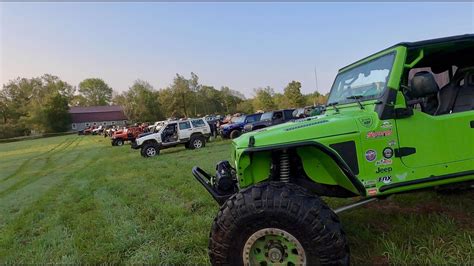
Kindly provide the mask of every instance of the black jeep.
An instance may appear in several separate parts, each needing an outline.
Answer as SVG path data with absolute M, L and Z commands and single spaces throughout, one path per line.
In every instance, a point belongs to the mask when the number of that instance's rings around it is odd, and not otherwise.
M 244 126 L 244 132 L 249 132 L 251 131 L 260 129 L 274 125 L 281 124 L 289 121 L 296 118 L 292 115 L 295 109 L 283 109 L 285 110 L 272 111 L 264 113 L 261 117 L 260 120 L 252 123 L 250 123 Z

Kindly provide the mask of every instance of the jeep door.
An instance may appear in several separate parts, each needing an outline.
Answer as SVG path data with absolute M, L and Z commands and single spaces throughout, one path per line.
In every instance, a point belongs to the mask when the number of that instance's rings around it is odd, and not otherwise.
M 445 164 L 447 168 L 449 163 L 454 163 L 459 162 L 462 166 L 474 159 L 474 126 L 471 121 L 474 121 L 474 110 L 469 110 L 461 112 L 451 112 L 444 114 L 427 114 L 416 108 L 415 107 L 413 116 L 396 120 L 400 150 L 401 160 L 406 166 L 414 168 L 428 166 L 432 166 Z
M 283 111 L 276 111 L 273 113 L 272 120 L 272 125 L 275 125 L 283 123 L 285 120 L 284 121 Z
M 189 140 L 193 130 L 189 121 L 183 121 L 178 123 L 178 131 L 179 139 L 180 141 L 184 141 Z

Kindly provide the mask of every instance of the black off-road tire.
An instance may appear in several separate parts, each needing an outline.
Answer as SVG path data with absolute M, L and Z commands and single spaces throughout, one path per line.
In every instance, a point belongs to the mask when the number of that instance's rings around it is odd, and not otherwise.
M 191 136 L 189 143 L 188 144 L 188 149 L 197 149 L 205 147 L 205 145 L 206 141 L 204 136 L 201 135 Z M 201 143 L 200 145 L 196 144 L 200 142 Z
M 124 144 L 124 140 L 120 139 L 115 139 L 115 145 L 118 146 L 123 146 Z
M 265 228 L 276 228 L 284 230 L 294 236 L 301 244 L 306 255 L 306 265 L 313 265 L 329 264 L 334 265 L 349 265 L 350 259 L 349 247 L 343 230 L 337 216 L 320 198 L 311 194 L 306 190 L 294 184 L 277 182 L 269 182 L 255 185 L 234 195 L 223 205 L 215 218 L 211 229 L 209 243 L 209 254 L 212 265 L 219 265 L 225 264 L 234 265 L 243 265 L 243 249 L 246 242 L 253 233 Z
M 157 144 L 151 143 L 147 143 L 142 146 L 140 152 L 141 156 L 145 157 L 146 158 L 151 157 L 158 156 L 160 152 L 159 146 Z M 151 154 L 147 151 L 150 149 L 154 149 L 155 151 L 155 155 L 149 155 Z
M 230 139 L 234 139 L 240 136 L 241 134 L 242 133 L 238 130 L 233 130 L 232 132 L 231 130 L 230 136 L 229 134 Z
M 115 140 L 116 139 L 112 139 L 111 143 L 112 145 L 113 146 L 117 146 Z

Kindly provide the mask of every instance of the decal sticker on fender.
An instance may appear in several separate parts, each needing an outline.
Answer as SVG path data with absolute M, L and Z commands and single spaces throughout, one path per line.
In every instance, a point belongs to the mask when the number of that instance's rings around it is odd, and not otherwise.
M 365 154 L 365 157 L 368 162 L 372 162 L 377 159 L 377 154 L 375 150 L 367 150 Z
M 392 180 L 391 176 L 382 176 L 384 177 L 379 177 L 378 180 L 379 182 L 383 182 L 385 184 L 389 184 L 393 181 Z
M 359 120 L 362 125 L 367 128 L 370 128 L 371 127 L 373 123 L 373 119 L 370 117 L 366 117 L 368 118 L 360 118 Z
M 377 160 L 375 164 L 376 166 L 385 165 L 391 165 L 392 163 L 392 159 L 382 159 L 378 161 Z
M 377 194 L 377 190 L 378 192 L 377 188 L 373 188 L 368 190 L 368 194 L 372 196 Z
M 386 130 L 384 131 L 372 131 L 367 133 L 367 137 L 368 139 L 375 138 L 379 138 L 389 136 L 393 135 L 392 134 L 392 130 Z
M 392 125 L 390 121 L 384 121 L 383 123 L 382 121 L 381 128 L 392 128 Z
M 396 175 L 396 178 L 401 181 L 404 181 L 406 178 L 408 174 L 409 173 L 404 172 L 406 173 L 399 174 L 401 175 Z
M 392 148 L 388 147 L 386 147 L 383 151 L 383 155 L 386 159 L 390 159 L 393 155 L 394 152 Z
M 372 188 L 376 187 L 376 181 L 374 180 L 367 180 L 369 181 L 364 181 L 363 184 L 365 188 Z
M 389 173 L 393 170 L 392 167 L 378 167 L 377 171 L 375 172 L 378 174 L 385 173 Z

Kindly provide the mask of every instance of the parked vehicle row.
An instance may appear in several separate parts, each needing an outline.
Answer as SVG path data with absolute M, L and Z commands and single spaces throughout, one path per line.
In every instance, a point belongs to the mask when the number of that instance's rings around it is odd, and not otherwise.
M 197 149 L 205 147 L 206 141 L 208 141 L 211 135 L 211 130 L 209 125 L 204 118 L 199 118 L 195 119 L 187 119 L 176 121 L 165 121 L 158 131 L 142 134 L 137 138 L 132 141 L 131 147 L 134 149 L 140 149 L 140 152 L 143 157 L 151 157 L 159 155 L 160 150 L 167 148 L 174 147 L 178 145 L 184 145 L 186 149 Z
M 317 107 L 309 106 L 304 108 L 292 109 L 287 109 L 271 111 L 245 115 L 238 114 L 233 117 L 225 124 L 221 124 L 218 130 L 222 138 L 227 138 L 234 139 L 245 133 L 288 122 L 292 120 L 322 114 L 325 108 L 318 106 Z

